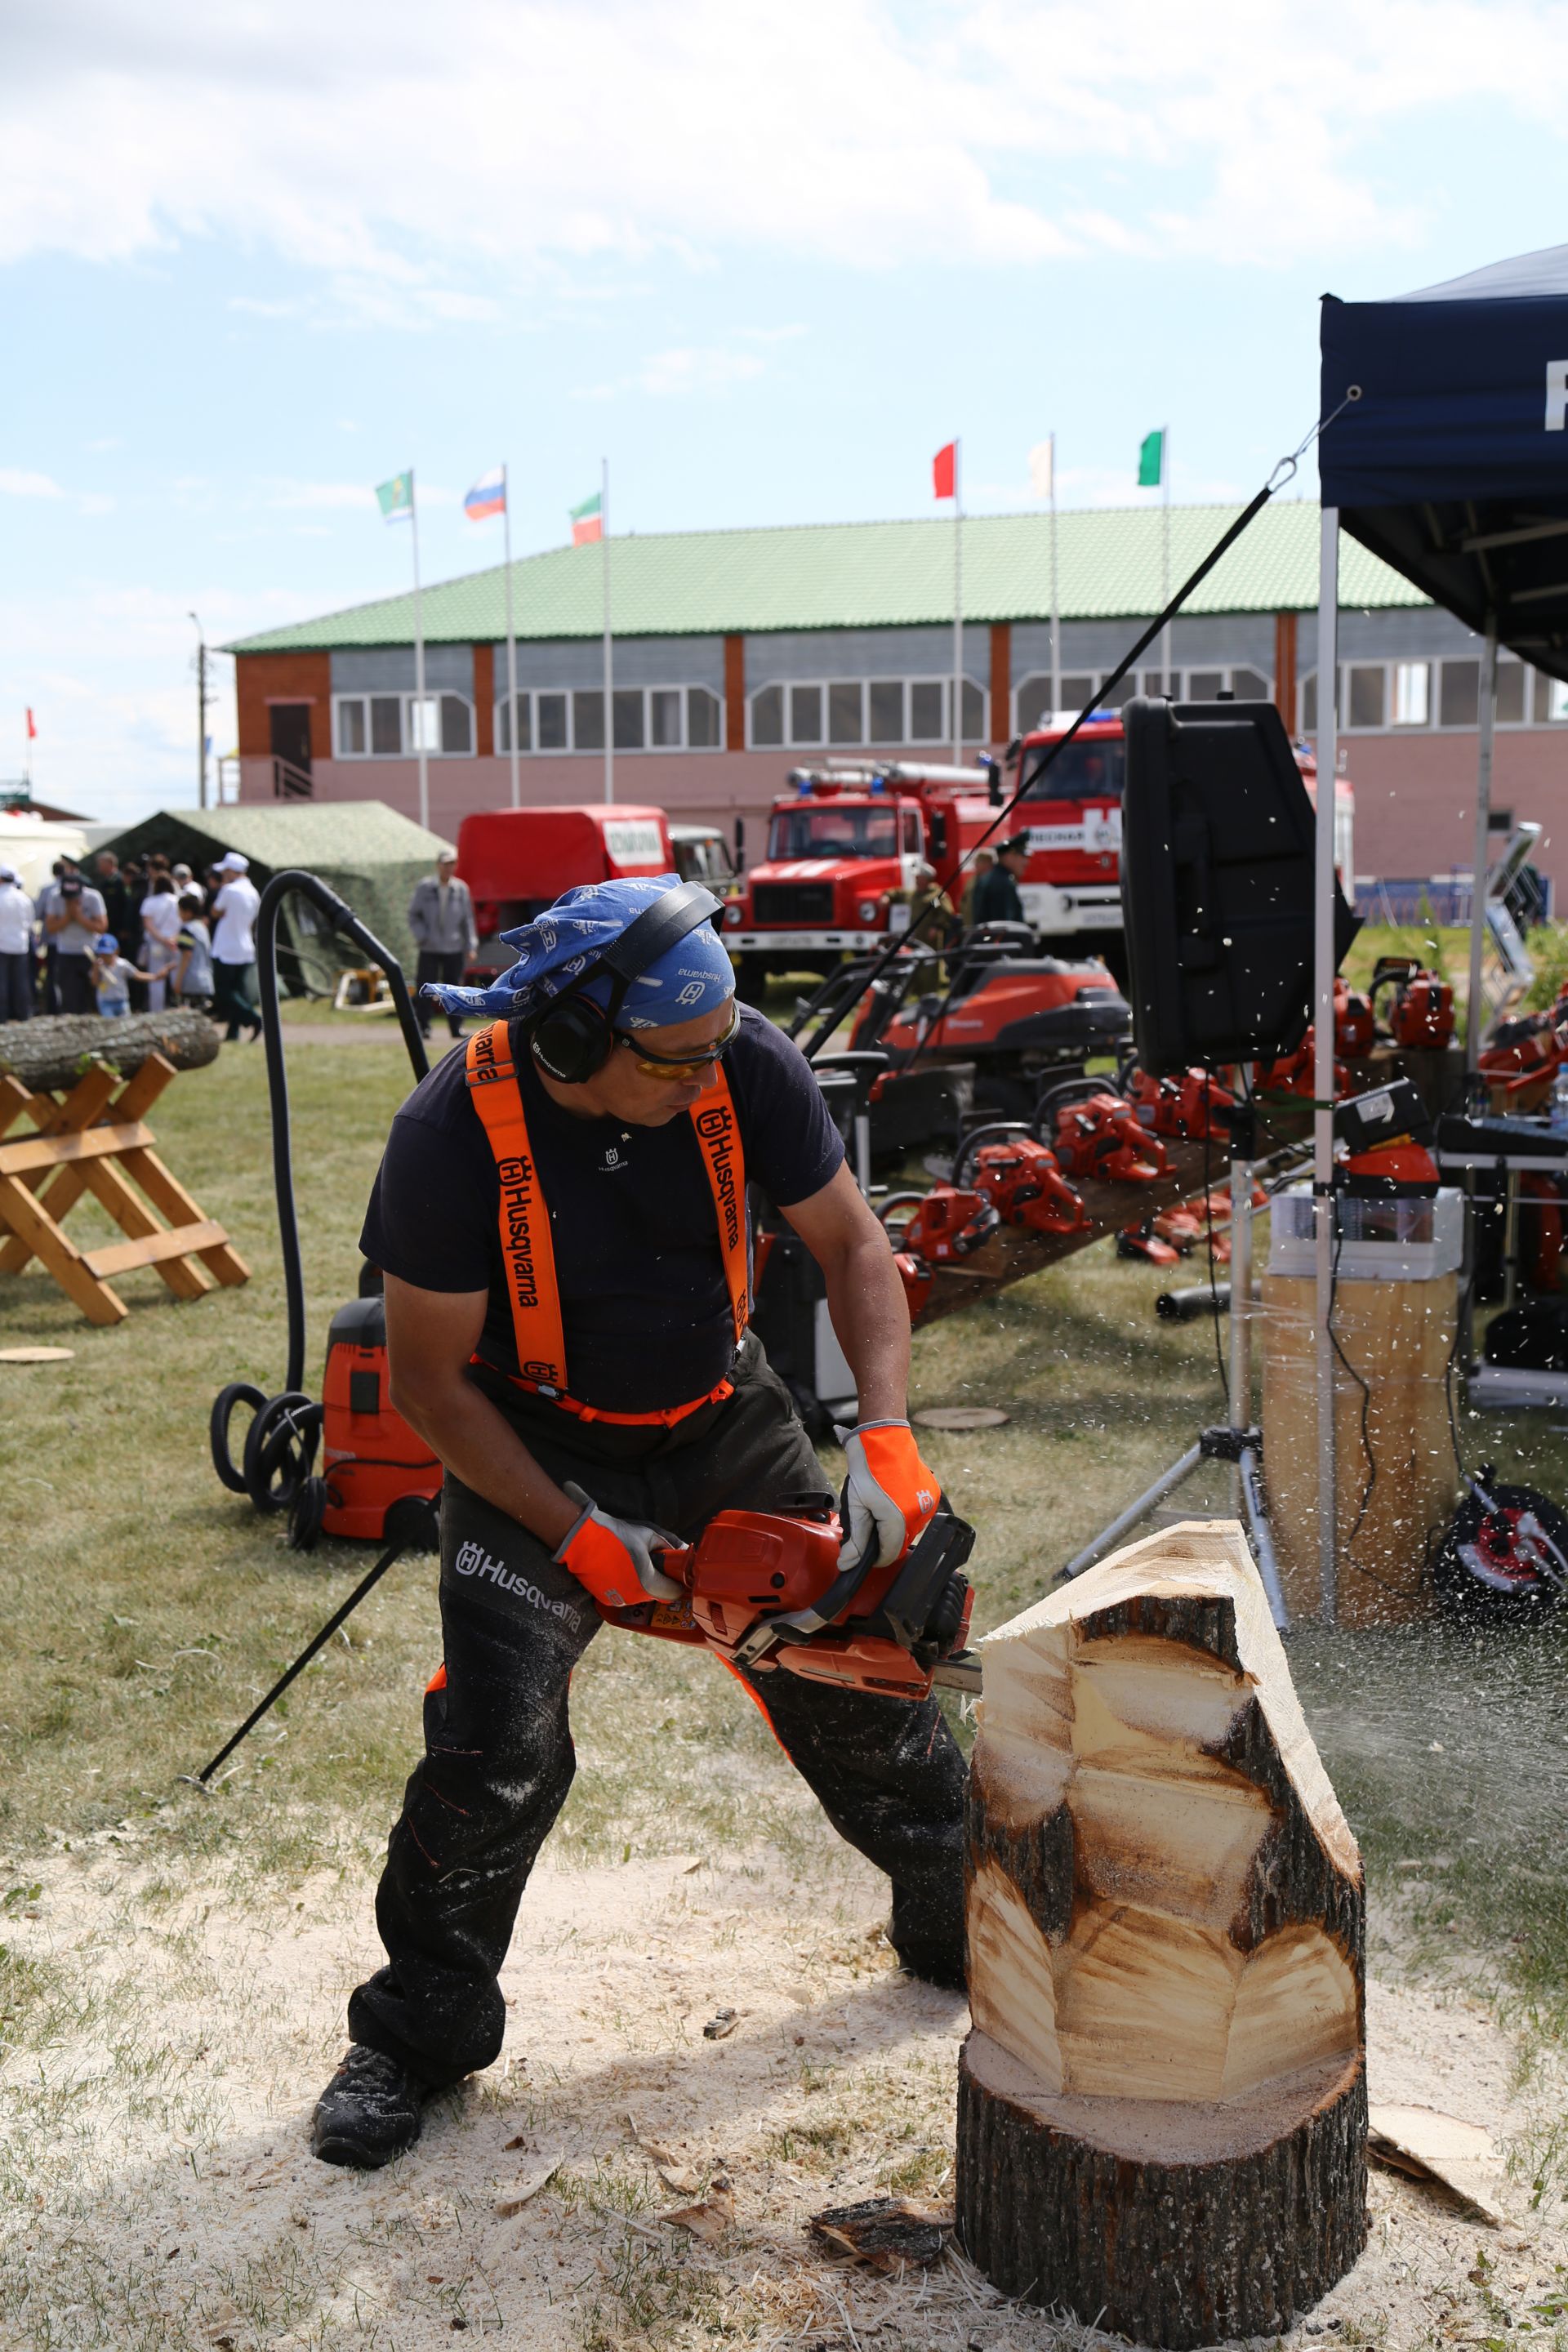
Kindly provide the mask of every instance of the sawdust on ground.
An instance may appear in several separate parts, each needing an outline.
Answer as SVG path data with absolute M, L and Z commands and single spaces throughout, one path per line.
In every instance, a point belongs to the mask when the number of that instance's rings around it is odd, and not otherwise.
M 951 2252 L 936 2272 L 887 2278 L 830 2262 L 804 2234 L 813 2210 L 888 2189 L 939 2199 L 950 2190 L 953 2066 L 968 2021 L 963 1999 L 908 1982 L 879 1935 L 881 1881 L 847 1851 L 807 1885 L 787 1883 L 769 1859 L 680 1855 L 580 1870 L 541 1865 L 507 1966 L 508 2050 L 493 2070 L 432 2106 L 419 2147 L 386 2172 L 363 2178 L 320 2167 L 307 2149 L 310 2106 L 340 2053 L 345 1992 L 375 1956 L 370 1871 L 328 1872 L 266 1904 L 216 1878 L 161 1901 L 137 1843 L 101 1843 L 46 1865 L 40 1896 L 5 1932 L 53 1990 L 52 2032 L 0 2074 L 8 2119 L 0 2344 L 302 2350 L 308 2345 L 424 2352 L 460 2333 L 500 2336 L 522 2352 L 602 2352 L 630 2344 L 978 2348 L 999 2352 L 1108 2340 L 1005 2301 Z M 1488 2230 L 1443 2196 L 1374 2171 L 1372 2240 L 1362 2261 L 1294 2336 L 1391 2348 L 1487 2342 L 1568 2289 L 1562 2207 L 1532 2211 L 1530 2181 L 1499 2168 L 1509 2228 Z M 1368 1984 L 1373 2096 L 1440 2107 L 1489 2126 L 1503 2146 L 1563 2102 L 1560 2079 L 1515 2089 L 1514 2051 L 1488 2007 L 1459 1990 L 1383 1974 Z M 703 2036 L 721 2009 L 737 2012 L 731 2031 Z M 1536 2344 L 1554 2340 L 1551 2316 L 1534 2320 Z

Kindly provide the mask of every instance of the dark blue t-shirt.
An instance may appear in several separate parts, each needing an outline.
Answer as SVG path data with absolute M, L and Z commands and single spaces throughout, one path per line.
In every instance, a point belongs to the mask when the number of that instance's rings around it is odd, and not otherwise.
M 550 1225 L 563 1312 L 570 1393 L 607 1412 L 656 1412 L 708 1393 L 731 1370 L 732 1328 L 713 1198 L 689 1115 L 655 1129 L 576 1117 L 554 1104 L 538 1077 L 520 1024 L 512 1026 L 512 1048 Z M 499 1239 L 500 1181 L 491 1145 L 468 1097 L 463 1052 L 454 1049 L 414 1091 L 395 1118 L 360 1240 L 365 1258 L 401 1280 L 435 1292 L 490 1291 L 479 1354 L 489 1363 L 515 1371 L 518 1360 Z M 748 1177 L 779 1207 L 807 1200 L 832 1179 L 845 1153 L 810 1068 L 794 1045 L 753 1009 L 742 1008 L 740 1030 L 725 1058 Z

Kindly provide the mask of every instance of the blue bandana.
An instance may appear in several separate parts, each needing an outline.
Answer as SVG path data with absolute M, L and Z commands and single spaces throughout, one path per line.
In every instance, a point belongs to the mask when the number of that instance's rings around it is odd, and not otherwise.
M 571 889 L 534 921 L 500 936 L 518 951 L 518 961 L 486 989 L 427 984 L 420 992 L 450 1012 L 481 1013 L 505 1018 L 531 1014 L 568 989 L 645 909 L 679 883 L 674 873 L 644 879 L 618 879 Z M 728 1000 L 734 993 L 734 970 L 710 920 L 689 932 L 631 983 L 616 1022 L 618 1029 L 645 1029 L 684 1024 Z M 615 982 L 609 972 L 598 972 L 579 992 L 607 1007 Z

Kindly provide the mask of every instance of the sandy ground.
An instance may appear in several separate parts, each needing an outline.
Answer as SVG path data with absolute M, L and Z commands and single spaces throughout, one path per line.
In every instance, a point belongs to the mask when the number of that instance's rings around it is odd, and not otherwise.
M 384 2174 L 363 2178 L 322 2168 L 307 2152 L 308 2111 L 340 2049 L 342 1999 L 375 1948 L 368 1868 L 327 1871 L 267 1905 L 217 1881 L 166 1896 L 145 1846 L 109 1839 L 43 1867 L 40 1895 L 4 1922 L 6 1941 L 40 1969 L 52 2005 L 3 2074 L 6 2254 L 0 2278 L 0 2343 L 20 2347 L 356 2347 L 424 2352 L 460 2333 L 500 2336 L 521 2352 L 721 2343 L 1015 2352 L 1108 2340 L 1000 2300 L 961 2260 L 891 2280 L 826 2260 L 803 2231 L 812 2211 L 891 2186 L 940 2197 L 949 2189 L 953 2071 L 968 2015 L 962 1999 L 908 1983 L 880 1937 L 879 1881 L 851 1854 L 792 1887 L 761 1854 L 750 1864 L 684 1855 L 582 1872 L 541 1866 L 506 1969 L 510 2049 L 493 2070 L 433 2107 L 417 2150 Z M 1568 2238 L 1499 2162 L 1498 2189 L 1511 2226 L 1489 2230 L 1442 2196 L 1374 2171 L 1368 2252 L 1295 2336 L 1396 2347 L 1490 2343 L 1568 2287 Z M 1513 2049 L 1487 2007 L 1454 1990 L 1394 1980 L 1386 1940 L 1368 1992 L 1373 2097 L 1429 2104 L 1488 2126 L 1502 2145 L 1565 2105 L 1556 2075 L 1515 2091 Z M 723 2039 L 702 2034 L 721 2008 L 739 2012 Z M 1553 2342 L 1552 2318 L 1535 2317 L 1533 2342 Z M 662 2216 L 695 2205 L 697 2230 Z

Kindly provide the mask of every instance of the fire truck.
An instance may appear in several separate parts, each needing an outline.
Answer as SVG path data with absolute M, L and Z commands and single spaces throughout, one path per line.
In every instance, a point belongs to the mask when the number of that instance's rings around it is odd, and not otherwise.
M 826 973 L 845 956 L 866 953 L 907 928 L 922 864 L 933 868 L 940 883 L 952 883 L 963 854 L 983 836 L 1002 797 L 999 764 L 989 758 L 974 768 L 897 762 L 877 767 L 846 762 L 790 772 L 790 791 L 773 804 L 766 857 L 749 868 L 725 911 L 725 941 L 736 961 L 742 993 L 755 998 L 769 976 L 785 971 Z
M 510 967 L 516 955 L 499 934 L 531 921 L 569 887 L 624 877 L 653 877 L 677 869 L 677 854 L 664 810 L 653 805 L 565 804 L 475 812 L 463 819 L 458 835 L 458 871 L 470 889 L 480 948 L 470 974 L 482 985 L 496 970 Z
M 962 858 L 987 832 L 1005 794 L 1000 764 L 987 756 L 976 769 L 897 762 L 880 768 L 840 763 L 791 772 L 790 792 L 774 802 L 766 860 L 752 868 L 725 915 L 727 942 L 739 966 L 742 993 L 757 995 L 769 976 L 788 971 L 825 973 L 843 958 L 879 947 L 910 921 L 910 900 L 922 860 L 957 899 Z M 1018 887 L 1026 916 L 1045 951 L 1071 957 L 1100 956 L 1122 978 L 1126 976 L 1120 884 L 1125 745 L 1120 712 L 1096 712 L 1047 769 L 1041 757 L 1073 723 L 1069 713 L 1024 736 L 1008 761 L 1025 789 L 1006 830 L 1026 837 L 1028 861 Z M 1352 887 L 1352 786 L 1342 776 L 1335 792 L 1335 856 L 1348 893 Z M 1295 751 L 1310 794 L 1316 798 L 1316 764 L 1308 745 Z

